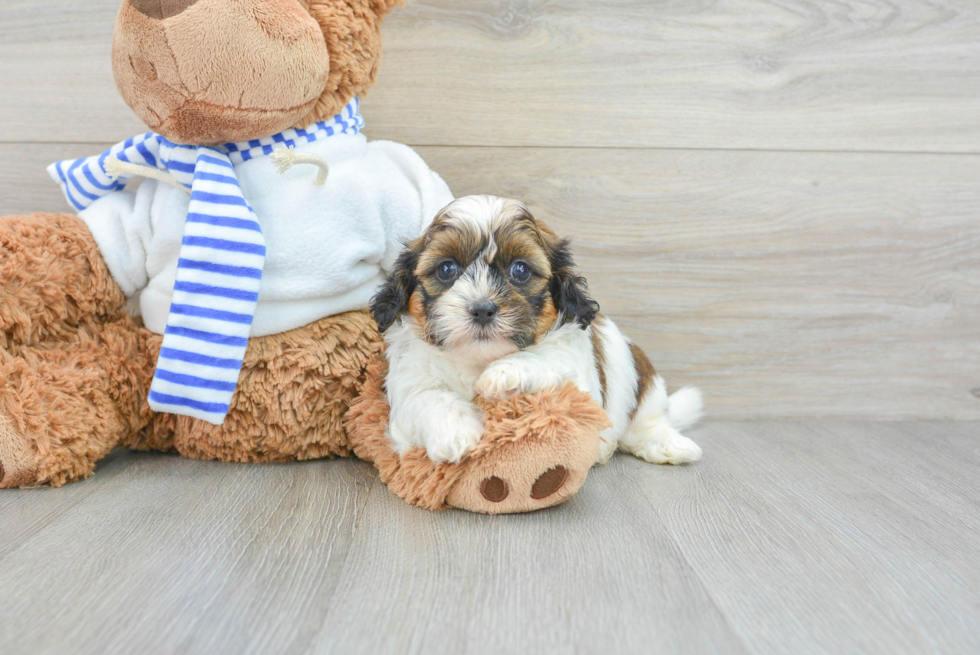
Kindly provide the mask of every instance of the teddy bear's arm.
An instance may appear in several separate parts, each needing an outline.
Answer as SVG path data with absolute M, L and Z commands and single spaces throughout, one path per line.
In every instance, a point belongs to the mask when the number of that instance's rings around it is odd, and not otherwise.
M 135 191 L 123 190 L 114 192 L 100 198 L 79 213 L 79 217 L 86 223 L 94 238 L 113 278 L 128 297 L 132 297 L 147 285 L 149 277 L 147 271 L 148 251 L 153 241 L 153 232 L 151 224 L 151 215 L 158 183 L 148 180 Z
M 125 307 L 125 297 L 109 273 L 90 232 L 76 215 L 35 213 L 27 216 L 0 216 L 0 348 L 12 352 L 21 348 L 34 346 L 45 340 L 59 339 L 76 330 L 78 325 L 91 318 L 114 316 Z

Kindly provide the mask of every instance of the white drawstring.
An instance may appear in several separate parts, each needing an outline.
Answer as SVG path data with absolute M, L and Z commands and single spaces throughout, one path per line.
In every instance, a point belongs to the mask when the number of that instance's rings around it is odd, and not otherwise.
M 169 172 L 150 166 L 121 161 L 115 156 L 110 156 L 106 159 L 104 168 L 107 174 L 113 177 L 117 178 L 122 175 L 131 175 L 154 179 L 176 187 L 184 191 L 190 196 L 191 190 L 178 182 Z
M 273 152 L 270 156 L 273 161 L 277 166 L 280 174 L 284 173 L 296 164 L 306 164 L 318 166 L 319 170 L 318 175 L 314 181 L 314 185 L 321 186 L 325 184 L 329 173 L 329 167 L 325 159 L 321 156 L 311 153 L 304 153 L 298 152 L 291 148 L 281 148 Z
M 104 168 L 109 175 L 117 178 L 123 175 L 139 176 L 154 179 L 176 187 L 190 194 L 191 190 L 178 182 L 169 172 L 150 166 L 121 161 L 116 156 L 111 156 L 106 159 Z M 275 151 L 270 156 L 276 165 L 280 174 L 284 173 L 297 164 L 305 164 L 317 166 L 319 170 L 318 174 L 314 181 L 315 185 L 320 186 L 325 185 L 329 172 L 329 167 L 324 157 L 311 153 L 303 153 L 290 149 L 283 148 Z

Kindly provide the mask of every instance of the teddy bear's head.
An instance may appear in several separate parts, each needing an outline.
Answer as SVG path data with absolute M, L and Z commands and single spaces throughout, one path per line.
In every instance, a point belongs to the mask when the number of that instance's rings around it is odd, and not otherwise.
M 177 144 L 210 145 L 256 139 L 293 127 L 302 127 L 335 116 L 353 97 L 364 93 L 375 82 L 381 54 L 380 25 L 382 17 L 402 0 L 123 0 L 117 19 L 112 54 L 114 78 L 124 100 L 151 129 Z

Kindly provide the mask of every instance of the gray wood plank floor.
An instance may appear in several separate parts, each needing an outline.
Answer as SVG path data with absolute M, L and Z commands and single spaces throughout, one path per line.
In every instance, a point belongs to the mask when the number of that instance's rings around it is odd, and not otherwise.
M 114 452 L 91 480 L 61 488 L 0 492 L 0 586 L 7 601 L 0 605 L 0 653 L 341 653 L 378 652 L 503 653 L 513 652 L 956 653 L 980 650 L 980 422 L 713 422 L 691 430 L 707 457 L 693 467 L 655 467 L 622 455 L 595 471 L 579 495 L 562 507 L 530 515 L 487 517 L 453 511 L 432 513 L 406 505 L 379 483 L 372 467 L 355 459 L 261 466 L 197 462 L 166 455 Z

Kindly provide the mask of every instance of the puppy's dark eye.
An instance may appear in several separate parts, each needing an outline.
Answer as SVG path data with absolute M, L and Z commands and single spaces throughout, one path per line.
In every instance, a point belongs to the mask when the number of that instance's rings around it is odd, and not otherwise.
M 448 260 L 439 264 L 436 269 L 436 275 L 439 280 L 444 283 L 449 283 L 456 279 L 459 273 L 457 264 L 454 261 Z
M 528 282 L 531 276 L 531 270 L 528 264 L 521 261 L 517 261 L 511 264 L 509 274 L 514 283 L 522 284 Z

